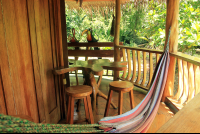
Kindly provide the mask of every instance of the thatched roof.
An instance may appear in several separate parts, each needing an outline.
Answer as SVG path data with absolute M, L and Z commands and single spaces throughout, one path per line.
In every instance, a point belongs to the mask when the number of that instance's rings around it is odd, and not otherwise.
M 82 8 L 82 9 L 94 7 L 114 7 L 115 5 L 116 0 L 65 0 L 65 2 L 69 9 L 77 9 Z M 142 6 L 140 5 L 144 6 L 149 4 L 151 0 L 120 0 L 120 1 L 122 5 L 128 3 L 134 3 L 135 7 Z M 153 0 L 154 3 L 164 3 L 167 1 L 165 0 Z
M 65 2 L 67 5 L 69 9 L 77 9 L 82 8 L 82 9 L 94 7 L 111 7 L 115 6 L 115 0 L 65 0 Z M 121 0 L 121 4 L 125 4 L 126 3 L 131 1 L 129 0 Z

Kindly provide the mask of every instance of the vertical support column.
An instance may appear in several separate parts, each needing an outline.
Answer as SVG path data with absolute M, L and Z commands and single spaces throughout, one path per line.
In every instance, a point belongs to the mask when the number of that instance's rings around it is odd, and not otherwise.
M 53 0 L 54 10 L 55 28 L 56 46 L 57 52 L 58 66 L 61 67 L 68 67 L 68 53 L 67 44 L 66 27 L 65 9 L 65 1 L 63 0 Z M 63 79 L 66 78 L 66 86 L 71 86 L 69 85 L 70 83 L 69 78 L 69 74 L 65 75 L 67 76 L 61 75 L 59 79 L 60 97 L 61 113 L 61 117 L 62 119 L 65 118 L 66 110 L 66 101 L 64 96 L 65 94 L 65 92 L 63 84 Z
M 116 16 L 115 23 L 115 27 L 114 42 L 114 60 L 115 62 L 120 61 L 120 52 L 119 48 L 116 47 L 119 46 L 119 42 L 120 28 L 120 24 L 121 14 L 120 1 L 122 0 L 116 0 L 116 4 L 115 15 Z M 119 77 L 119 71 L 115 71 L 114 74 L 114 80 L 117 80 L 117 77 Z
M 170 26 L 171 28 L 171 33 L 169 43 L 169 52 L 173 52 L 173 53 L 177 52 L 178 46 L 178 24 L 179 6 L 179 0 L 167 0 L 167 9 L 166 26 L 166 32 L 165 49 L 166 47 L 168 38 L 169 30 Z M 175 57 L 170 56 L 170 62 L 168 74 L 164 92 L 162 97 L 162 101 L 165 101 L 165 98 L 173 95 L 174 84 L 175 70 L 176 61 Z
M 67 46 L 68 46 L 67 42 L 66 27 L 66 23 L 65 8 L 65 0 L 61 0 L 60 3 L 60 7 L 61 19 L 60 17 L 61 21 L 61 25 L 62 37 L 62 42 L 63 56 L 64 66 L 65 68 L 69 67 L 68 64 L 68 50 Z M 69 75 L 69 73 L 67 73 L 66 77 L 65 75 L 67 82 L 67 86 L 70 86 Z

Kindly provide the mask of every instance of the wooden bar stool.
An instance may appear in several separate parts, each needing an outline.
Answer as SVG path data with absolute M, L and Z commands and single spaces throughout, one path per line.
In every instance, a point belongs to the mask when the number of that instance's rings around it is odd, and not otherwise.
M 110 82 L 109 85 L 110 89 L 109 91 L 108 98 L 105 111 L 104 116 L 105 118 L 108 114 L 108 113 L 110 106 L 112 95 L 114 90 L 115 91 L 119 93 L 118 108 L 118 115 L 122 114 L 123 97 L 123 93 L 128 92 L 129 92 L 130 100 L 131 109 L 133 109 L 134 105 L 133 90 L 134 85 L 130 82 L 126 81 L 112 81 L 114 82 Z
M 92 88 L 91 86 L 83 85 L 78 85 L 80 86 L 75 86 L 67 87 L 66 90 L 66 94 L 68 97 L 68 105 L 67 116 L 67 120 L 66 122 L 70 124 L 73 124 L 74 110 L 74 103 L 75 99 L 83 99 L 84 101 L 85 111 L 86 117 L 86 121 L 88 121 L 89 123 L 89 119 L 90 117 L 90 123 L 93 124 L 94 124 L 94 120 L 92 111 L 90 95 L 92 94 Z

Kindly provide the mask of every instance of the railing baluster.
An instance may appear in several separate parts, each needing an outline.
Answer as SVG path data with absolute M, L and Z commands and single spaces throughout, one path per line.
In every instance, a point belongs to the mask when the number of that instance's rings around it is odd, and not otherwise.
M 177 59 L 178 65 L 178 87 L 176 95 L 175 94 L 174 99 L 176 99 L 178 101 L 183 93 L 183 69 L 182 60 L 181 59 Z
M 131 82 L 134 82 L 136 75 L 136 61 L 135 50 L 132 50 L 132 54 L 133 64 L 133 73 L 132 77 Z
M 189 94 L 188 98 L 187 103 L 194 97 L 195 93 L 194 78 L 194 73 L 193 64 L 188 62 L 188 67 L 189 75 L 188 79 L 189 89 Z
M 126 53 L 124 48 L 122 48 L 123 57 L 123 61 L 127 61 L 126 58 Z M 122 78 L 125 79 L 127 70 L 126 69 L 123 73 Z
M 146 79 L 147 70 L 146 57 L 146 52 L 143 52 L 143 80 L 141 84 L 143 87 L 145 85 Z
M 183 94 L 178 103 L 182 104 L 186 102 L 187 100 L 189 90 L 188 87 L 188 72 L 187 61 L 183 61 L 183 77 L 184 75 L 183 80 L 184 80 L 183 85 Z
M 156 64 L 157 66 L 160 56 L 160 54 L 156 53 Z
M 200 91 L 200 76 L 199 78 L 200 74 L 200 70 L 199 66 L 195 65 L 194 66 L 195 80 L 195 95 L 197 95 Z
M 127 49 L 127 53 L 128 63 L 128 74 L 126 78 L 126 80 L 129 80 L 131 75 L 131 60 L 130 53 L 130 49 Z
M 140 80 L 141 74 L 141 62 L 140 55 L 140 51 L 137 51 L 137 55 L 138 65 L 138 74 L 136 82 L 138 85 Z
M 150 51 L 149 54 L 149 81 L 147 86 L 149 89 L 151 82 L 151 81 L 153 74 L 153 55 Z

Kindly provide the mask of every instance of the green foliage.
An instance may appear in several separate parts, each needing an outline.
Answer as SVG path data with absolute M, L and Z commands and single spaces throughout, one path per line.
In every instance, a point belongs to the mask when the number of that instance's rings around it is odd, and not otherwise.
M 200 9 L 199 4 L 200 6 L 200 1 L 198 0 L 191 0 L 189 1 L 185 1 L 180 3 L 180 10 L 179 15 L 180 13 L 179 26 L 179 30 L 180 28 L 179 35 L 179 51 L 186 52 L 192 54 L 194 54 L 196 48 L 200 48 L 200 33 L 199 35 L 200 29 L 200 20 L 199 22 L 200 14 Z
M 142 43 L 146 48 L 150 48 L 163 50 L 165 39 L 166 12 L 166 3 L 160 3 L 162 4 L 157 3 L 152 0 L 150 0 L 148 5 L 141 7 L 134 7 L 134 3 L 128 3 L 122 6 L 121 9 L 120 36 L 120 42 L 124 42 L 124 45 L 131 46 L 141 46 Z M 106 8 L 100 8 L 98 12 L 93 9 L 91 11 L 83 10 L 70 10 L 66 8 L 66 18 L 67 32 L 67 36 L 72 35 L 71 29 L 75 27 L 76 33 L 76 38 L 82 42 L 86 42 L 86 35 L 81 36 L 82 31 L 91 27 L 93 31 L 95 38 L 99 40 L 99 42 L 112 42 L 114 38 L 110 35 L 111 25 L 113 17 L 113 10 Z M 178 21 L 179 27 L 179 37 L 178 39 L 179 51 L 188 53 L 189 54 L 194 54 L 196 48 L 200 48 L 200 20 L 199 22 L 200 14 L 200 0 L 181 0 L 179 10 L 179 17 Z M 106 49 L 111 49 L 109 48 L 103 48 Z

